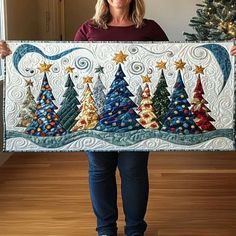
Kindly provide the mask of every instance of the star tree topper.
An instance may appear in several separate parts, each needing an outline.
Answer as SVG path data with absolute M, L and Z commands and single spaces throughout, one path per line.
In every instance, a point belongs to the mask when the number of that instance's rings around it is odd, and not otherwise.
M 88 83 L 86 84 L 92 83 L 93 77 L 89 76 L 87 76 L 83 78 L 83 83 L 85 84 Z
M 96 69 L 95 67 L 95 73 L 102 74 L 104 74 L 104 67 L 100 66 L 99 65 Z
M 186 63 L 182 61 L 182 59 L 180 59 L 180 60 L 175 62 L 176 68 L 176 70 L 183 70 L 186 64 Z
M 142 76 L 143 83 L 146 83 L 151 82 L 151 76 L 150 78 L 147 74 L 146 76 Z
M 41 73 L 44 72 L 50 72 L 50 66 L 51 68 L 52 64 L 47 64 L 44 62 L 44 63 L 39 65 L 41 66 L 37 68 L 39 69 Z
M 69 67 L 66 68 L 65 71 L 67 74 L 72 73 L 74 72 L 72 71 L 76 68 L 73 68 L 69 66 Z
M 119 53 L 116 53 L 114 58 L 113 59 L 116 63 L 117 64 L 122 63 L 123 65 L 124 62 L 124 60 L 125 62 L 128 55 L 124 54 L 121 50 Z
M 195 73 L 196 74 L 204 74 L 204 72 L 205 68 L 201 66 L 196 66 L 195 71 L 194 69 Z
M 26 84 L 26 86 L 34 87 L 33 86 L 33 82 L 30 78 L 30 80 L 25 80 Z
M 164 69 L 166 69 L 166 64 L 168 63 L 161 61 L 159 62 L 157 62 L 156 66 L 159 70 Z

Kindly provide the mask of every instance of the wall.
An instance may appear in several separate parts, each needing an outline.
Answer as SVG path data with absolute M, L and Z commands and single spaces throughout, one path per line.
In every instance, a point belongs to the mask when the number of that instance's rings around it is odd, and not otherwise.
M 146 8 L 146 18 L 150 18 L 156 20 L 161 26 L 167 34 L 170 41 L 180 41 L 184 40 L 184 36 L 182 35 L 184 31 L 189 32 L 193 32 L 192 28 L 188 26 L 191 18 L 196 15 L 196 11 L 199 7 L 196 6 L 197 3 L 202 3 L 202 0 L 182 0 L 178 1 L 168 0 L 145 0 Z
M 64 0 L 65 2 L 65 39 L 70 41 L 73 40 L 75 34 L 80 25 L 84 22 L 89 19 L 94 15 L 96 0 L 76 0 L 78 1 L 72 0 Z
M 35 16 L 37 12 L 37 7 L 35 7 L 35 0 L 34 1 L 30 0 L 25 0 L 20 4 L 19 5 L 19 0 L 7 0 L 6 3 L 6 16 L 7 20 L 6 24 L 9 26 L 6 33 L 7 33 L 7 38 L 10 39 L 19 39 L 26 40 L 24 39 L 32 40 L 36 40 L 38 35 L 37 34 L 37 19 Z
M 61 34 L 60 30 L 61 26 L 60 19 L 60 0 L 21 0 L 21 4 L 19 4 L 19 0 L 6 0 L 6 18 L 7 30 L 6 35 L 7 39 L 16 40 L 61 40 Z

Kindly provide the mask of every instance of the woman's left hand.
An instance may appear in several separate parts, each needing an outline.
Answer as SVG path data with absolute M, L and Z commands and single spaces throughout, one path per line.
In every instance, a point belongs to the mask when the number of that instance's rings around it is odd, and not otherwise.
M 232 56 L 236 56 L 236 45 L 232 47 L 230 51 L 230 53 Z

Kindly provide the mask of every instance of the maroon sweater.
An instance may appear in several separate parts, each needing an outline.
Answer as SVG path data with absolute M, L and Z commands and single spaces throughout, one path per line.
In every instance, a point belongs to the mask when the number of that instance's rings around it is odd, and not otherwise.
M 74 40 L 77 41 L 167 41 L 168 39 L 166 35 L 162 29 L 156 22 L 152 20 L 144 19 L 144 23 L 143 27 L 137 29 L 134 25 L 130 26 L 108 26 L 108 29 L 99 28 L 92 25 L 90 21 L 85 22 L 79 29 L 76 34 Z

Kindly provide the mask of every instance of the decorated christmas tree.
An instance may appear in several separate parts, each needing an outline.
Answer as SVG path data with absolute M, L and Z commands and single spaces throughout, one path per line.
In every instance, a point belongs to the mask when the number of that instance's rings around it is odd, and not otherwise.
M 73 82 L 71 78 L 71 74 L 73 73 L 74 68 L 68 67 L 67 69 L 66 67 L 66 72 L 68 75 L 67 80 L 65 86 L 67 88 L 63 96 L 65 98 L 64 99 L 60 105 L 62 105 L 61 106 L 57 114 L 59 115 L 61 123 L 66 130 L 69 131 L 70 131 L 73 126 L 74 126 L 76 122 L 75 118 L 78 116 L 79 112 L 78 104 L 79 106 L 80 104 L 80 103 L 77 98 L 78 95 L 75 89 L 73 88 L 75 87 Z
M 34 97 L 31 91 L 31 88 L 29 87 L 33 87 L 33 83 L 30 79 L 29 81 L 26 81 L 26 86 L 27 88 L 25 101 L 24 99 L 19 115 L 19 122 L 17 126 L 20 127 L 27 127 L 33 120 L 34 115 L 36 108 L 36 102 Z
M 194 92 L 194 94 L 192 102 L 192 106 L 191 110 L 196 118 L 194 120 L 197 125 L 201 130 L 203 132 L 205 132 L 215 130 L 215 128 L 212 124 L 211 122 L 216 121 L 209 115 L 210 109 L 205 105 L 209 103 L 204 99 L 203 94 L 204 96 L 204 92 L 201 81 L 200 74 L 204 74 L 204 68 L 201 66 L 196 66 L 195 72 L 198 74 L 197 83 Z
M 118 64 L 119 64 L 118 69 L 115 75 L 115 78 L 111 85 L 110 90 L 106 96 L 106 99 L 102 113 L 100 115 L 100 119 L 96 129 L 101 131 L 110 132 L 125 132 L 133 130 L 140 129 L 141 125 L 137 121 L 138 116 L 134 110 L 136 108 L 136 104 L 130 99 L 133 95 L 128 88 L 128 84 L 124 78 L 126 76 L 123 71 L 121 65 L 126 59 L 127 55 L 123 54 L 123 52 L 119 52 L 121 53 L 116 54 L 113 60 Z
M 98 73 L 98 77 L 96 83 L 95 82 L 93 92 L 95 103 L 97 108 L 98 114 L 101 114 L 105 100 L 106 96 L 104 92 L 105 88 L 106 89 L 102 82 L 101 78 L 101 74 L 104 74 L 103 70 L 104 68 L 100 66 L 94 70 L 96 71 L 94 72 Z
M 195 118 L 193 114 L 189 108 L 190 107 L 190 103 L 188 101 L 188 96 L 185 89 L 185 86 L 182 79 L 181 70 L 183 70 L 186 63 L 184 63 L 181 58 L 181 60 L 177 61 L 176 64 L 176 68 L 178 71 L 177 79 L 174 88 L 171 98 L 169 106 L 169 110 L 166 115 L 164 121 L 162 129 L 162 131 L 169 132 L 177 134 L 185 134 L 183 135 L 199 133 L 200 131 L 196 124 L 195 125 L 194 118 Z
M 156 123 L 157 118 L 155 114 L 154 115 L 153 103 L 151 98 L 150 89 L 148 83 L 149 82 L 151 82 L 151 78 L 148 76 L 142 76 L 143 80 L 143 81 L 145 84 L 142 95 L 142 99 L 139 107 L 138 108 L 138 115 L 141 117 L 136 120 L 145 128 L 148 128 L 155 129 L 159 128 L 159 126 L 157 122 Z
M 200 7 L 197 11 L 197 15 L 192 18 L 189 25 L 195 30 L 195 33 L 184 33 L 188 41 L 219 40 L 228 40 L 236 37 L 236 0 L 204 0 L 202 4 L 196 4 Z
M 43 80 L 40 93 L 37 99 L 37 102 L 36 109 L 32 123 L 28 126 L 25 132 L 31 135 L 43 137 L 48 136 L 60 136 L 66 134 L 65 130 L 60 123 L 59 118 L 55 111 L 57 107 L 53 102 L 55 99 L 52 92 L 52 89 L 48 83 L 47 74 L 50 70 L 51 64 L 47 64 L 45 63 L 39 67 L 40 72 L 43 72 L 44 74 Z
M 169 98 L 170 94 L 168 90 L 167 89 L 168 85 L 167 85 L 163 70 L 166 69 L 166 63 L 162 61 L 158 63 L 156 67 L 160 70 L 161 70 L 161 75 L 159 80 L 155 91 L 152 99 L 154 110 L 155 113 L 157 117 L 157 121 L 160 126 L 160 128 L 162 127 L 164 118 L 168 110 L 168 107 L 170 103 L 170 99 Z
M 93 129 L 96 125 L 98 121 L 98 115 L 97 110 L 93 96 L 93 94 L 89 85 L 92 81 L 93 78 L 89 76 L 85 77 L 84 78 L 84 84 L 86 84 L 86 87 L 82 95 L 80 111 L 79 115 L 76 117 L 76 121 L 77 121 L 73 128 L 72 127 L 71 131 L 75 132 L 79 130 L 89 129 Z

